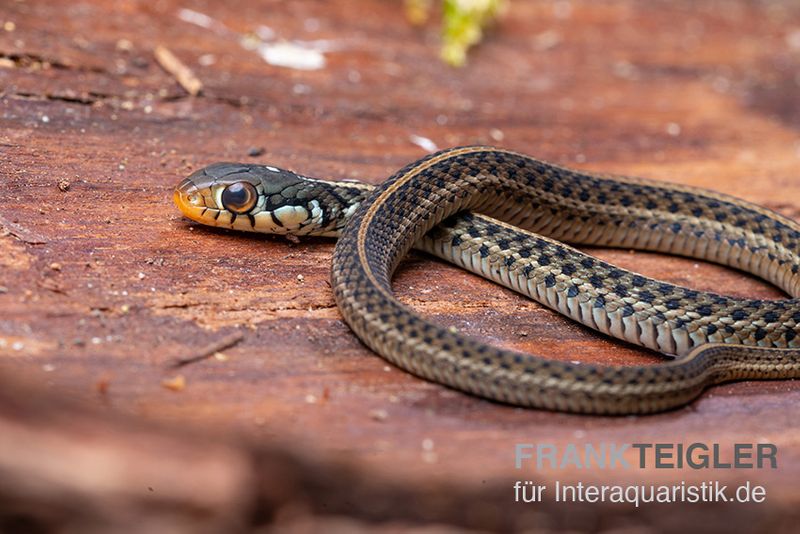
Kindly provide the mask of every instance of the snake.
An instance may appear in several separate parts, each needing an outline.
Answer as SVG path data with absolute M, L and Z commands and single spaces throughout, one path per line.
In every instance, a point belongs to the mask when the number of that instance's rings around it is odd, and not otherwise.
M 485 145 L 445 149 L 407 165 L 378 186 L 352 181 L 327 181 L 269 165 L 222 162 L 201 169 L 179 182 L 172 199 L 187 218 L 207 225 L 244 231 L 291 235 L 336 237 L 331 270 L 331 288 L 342 317 L 362 342 L 389 362 L 417 376 L 489 400 L 524 407 L 583 414 L 628 415 L 656 413 L 687 405 L 711 386 L 729 381 L 798 378 L 800 367 L 800 224 L 775 212 L 729 195 L 685 185 L 571 169 L 508 150 Z M 393 295 L 391 280 L 396 267 L 413 246 L 525 295 L 596 331 L 665 354 L 664 361 L 645 365 L 607 365 L 559 360 L 497 347 L 425 318 Z M 753 274 L 785 291 L 788 298 L 766 300 L 734 297 L 666 283 L 613 265 L 578 250 L 574 245 L 626 248 L 684 256 L 716 263 Z

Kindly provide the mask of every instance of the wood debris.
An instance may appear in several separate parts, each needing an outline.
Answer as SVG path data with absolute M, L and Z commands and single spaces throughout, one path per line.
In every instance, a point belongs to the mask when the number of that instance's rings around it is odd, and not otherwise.
M 161 384 L 164 388 L 175 392 L 179 392 L 185 389 L 186 385 L 186 380 L 184 376 L 179 374 L 173 377 L 166 379 L 162 380 Z
M 5 218 L 0 214 L 0 226 L 4 229 L 6 234 L 12 235 L 21 241 L 28 244 L 44 244 L 48 241 L 41 235 Z
M 169 365 L 170 368 L 179 368 L 189 364 L 198 362 L 211 357 L 222 351 L 234 346 L 244 339 L 244 335 L 240 332 L 235 332 L 217 341 L 211 343 L 202 348 L 194 354 L 176 360 Z
M 174 77 L 181 87 L 193 96 L 197 96 L 201 91 L 203 87 L 202 83 L 195 75 L 191 69 L 182 62 L 168 49 L 162 46 L 157 46 L 154 51 L 155 58 L 159 65 L 167 72 Z

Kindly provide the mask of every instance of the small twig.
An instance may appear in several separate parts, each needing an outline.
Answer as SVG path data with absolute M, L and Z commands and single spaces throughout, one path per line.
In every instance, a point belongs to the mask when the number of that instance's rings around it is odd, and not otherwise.
M 66 295 L 69 293 L 66 290 L 59 286 L 57 282 L 51 279 L 45 279 L 41 281 L 37 281 L 37 286 L 57 294 Z
M 164 70 L 173 76 L 178 83 L 192 96 L 197 96 L 203 88 L 203 84 L 195 75 L 190 68 L 182 62 L 169 50 L 162 46 L 157 46 L 154 51 L 155 59 Z
M 179 358 L 169 364 L 169 369 L 174 369 L 183 367 L 187 365 L 201 361 L 210 357 L 217 353 L 232 347 L 239 343 L 244 339 L 244 335 L 240 332 L 235 332 L 200 349 L 197 353 L 187 357 Z
M 33 231 L 29 230 L 18 224 L 11 221 L 0 215 L 0 227 L 3 227 L 7 233 L 28 244 L 44 244 L 48 242 L 43 236 Z

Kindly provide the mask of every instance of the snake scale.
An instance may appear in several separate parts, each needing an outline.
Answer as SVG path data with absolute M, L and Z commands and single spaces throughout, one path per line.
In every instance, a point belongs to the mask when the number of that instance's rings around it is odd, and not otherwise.
M 284 234 L 337 236 L 332 268 L 332 288 L 341 313 L 360 340 L 389 361 L 418 376 L 489 399 L 517 405 L 577 413 L 642 415 L 686 405 L 710 385 L 742 379 L 786 379 L 800 377 L 800 225 L 767 209 L 727 195 L 686 186 L 572 170 L 504 149 L 477 146 L 448 149 L 410 164 L 379 186 L 308 178 L 270 165 L 218 163 L 197 171 L 177 185 L 173 200 L 187 217 L 205 224 L 240 230 Z M 393 297 L 390 277 L 412 245 L 526 295 L 602 333 L 676 357 L 655 365 L 616 366 L 566 362 L 493 347 L 423 318 Z M 647 278 L 587 255 L 561 242 L 631 248 L 693 257 L 740 269 L 770 281 L 793 297 L 780 300 L 743 299 L 698 291 Z

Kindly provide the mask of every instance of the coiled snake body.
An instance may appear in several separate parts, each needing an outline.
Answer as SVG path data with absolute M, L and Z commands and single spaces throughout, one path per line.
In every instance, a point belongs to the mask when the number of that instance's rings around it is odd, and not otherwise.
M 388 360 L 416 375 L 483 397 L 512 404 L 579 413 L 616 414 L 652 413 L 684 405 L 711 385 L 730 380 L 797 378 L 800 368 L 800 225 L 769 210 L 720 193 L 635 178 L 612 177 L 567 169 L 514 152 L 490 147 L 464 147 L 439 152 L 409 165 L 375 189 L 364 184 L 311 179 L 272 166 L 219 163 L 196 172 L 178 185 L 173 199 L 186 216 L 205 224 L 249 231 L 339 236 L 333 257 L 332 286 L 340 311 L 360 340 Z M 424 319 L 397 300 L 391 292 L 391 274 L 412 245 L 526 295 L 596 330 L 678 358 L 657 365 L 615 366 L 570 363 L 493 347 Z M 688 256 L 738 268 L 766 279 L 795 298 L 780 300 L 739 299 L 675 286 L 615 267 L 561 242 L 631 248 Z

